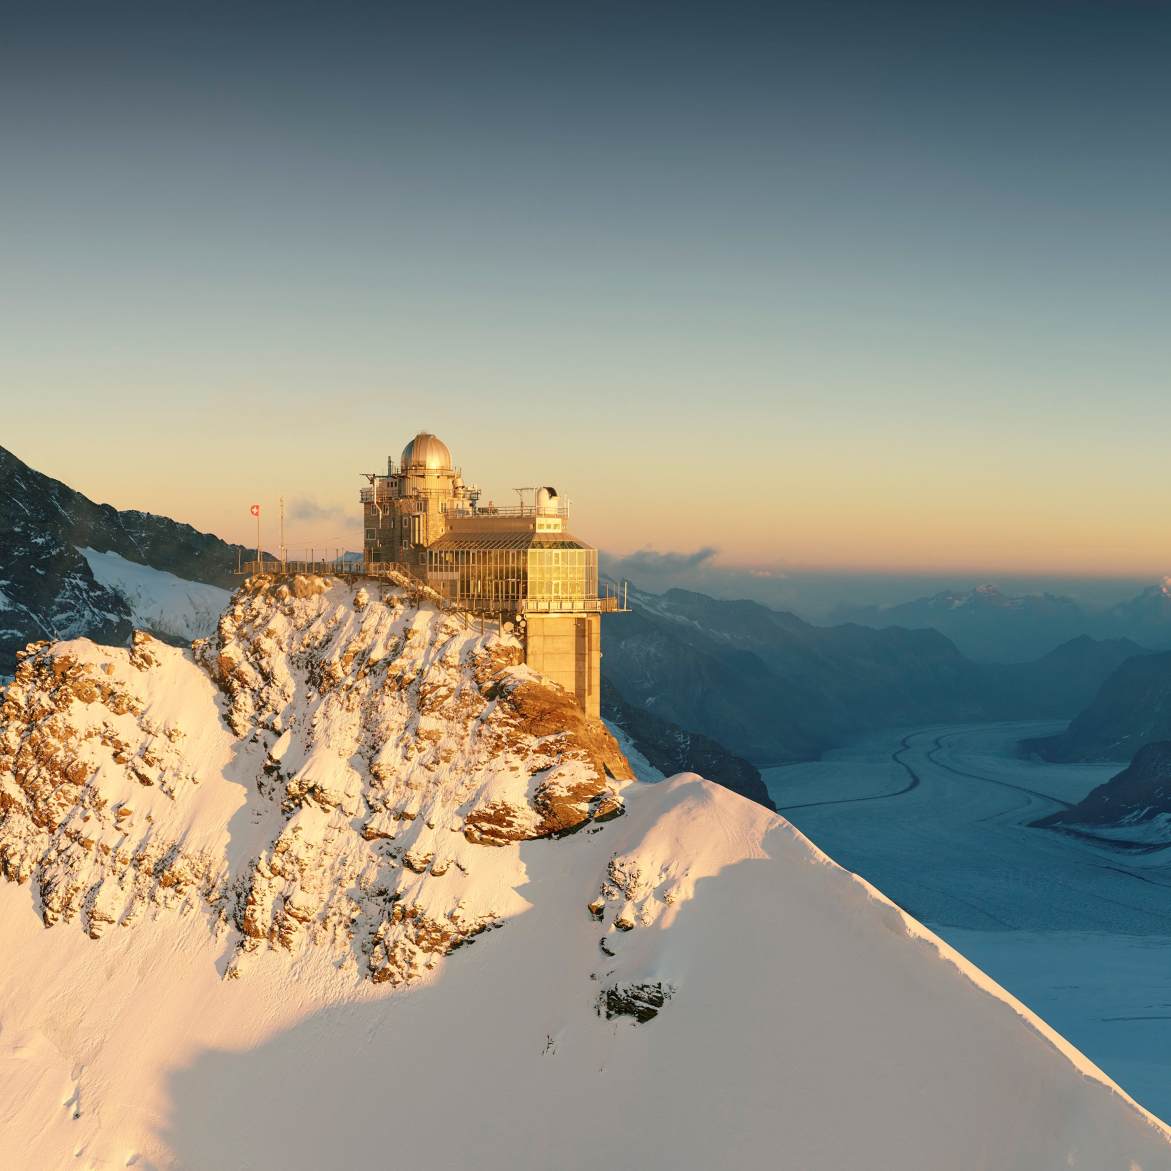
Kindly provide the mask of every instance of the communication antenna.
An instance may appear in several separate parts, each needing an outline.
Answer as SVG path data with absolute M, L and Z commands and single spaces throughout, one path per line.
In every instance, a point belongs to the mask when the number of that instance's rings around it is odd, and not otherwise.
M 377 484 L 377 480 L 381 477 L 376 473 L 363 473 L 364 477 L 367 479 L 371 486 L 371 493 L 372 501 L 378 513 L 379 521 L 379 526 L 381 529 L 383 522 L 383 509 L 378 499 Z M 388 477 L 390 474 L 389 470 L 390 466 L 389 457 L 388 458 Z

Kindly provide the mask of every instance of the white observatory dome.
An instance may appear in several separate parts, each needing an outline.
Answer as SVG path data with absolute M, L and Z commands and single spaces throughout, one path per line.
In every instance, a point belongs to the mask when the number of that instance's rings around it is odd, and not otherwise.
M 401 466 L 403 470 L 421 467 L 433 470 L 446 470 L 452 467 L 450 450 L 438 437 L 431 433 L 419 432 L 404 448 L 401 457 Z
M 542 486 L 536 492 L 536 509 L 539 514 L 557 514 L 560 504 L 556 489 L 550 486 Z

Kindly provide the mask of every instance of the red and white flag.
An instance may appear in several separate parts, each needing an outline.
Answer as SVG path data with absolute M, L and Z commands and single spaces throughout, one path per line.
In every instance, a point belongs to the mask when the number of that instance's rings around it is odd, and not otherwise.
M 256 518 L 259 518 L 260 514 L 260 504 L 252 504 L 250 510 L 251 515 Z

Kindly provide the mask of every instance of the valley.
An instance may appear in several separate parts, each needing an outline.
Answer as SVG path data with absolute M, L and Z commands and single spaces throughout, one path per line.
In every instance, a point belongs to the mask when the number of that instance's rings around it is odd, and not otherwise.
M 834 859 L 876 885 L 903 908 L 929 926 L 1060 1031 L 1149 1109 L 1164 1115 L 1171 1111 L 1171 963 L 1171 849 L 1123 850 L 1101 840 L 1033 827 L 1030 823 L 1075 802 L 1118 771 L 1112 764 L 1052 764 L 1018 757 L 1017 741 L 1058 731 L 1052 723 L 1001 723 L 976 725 L 938 725 L 876 734 L 814 762 L 762 770 L 776 807 Z

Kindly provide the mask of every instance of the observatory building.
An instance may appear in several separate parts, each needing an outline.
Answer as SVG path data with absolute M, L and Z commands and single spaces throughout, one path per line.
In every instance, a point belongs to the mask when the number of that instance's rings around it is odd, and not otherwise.
M 514 622 L 525 643 L 526 663 L 572 692 L 586 714 L 599 718 L 600 614 L 621 609 L 617 596 L 599 596 L 597 550 L 567 532 L 568 508 L 552 486 L 518 489 L 519 503 L 513 506 L 481 505 L 479 488 L 466 482 L 445 444 L 435 435 L 420 432 L 404 447 L 398 466 L 388 457 L 386 473 L 366 474 L 370 485 L 361 491 L 364 521 L 364 559 L 368 566 L 401 566 L 462 609 Z

